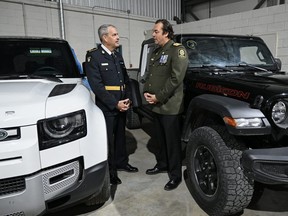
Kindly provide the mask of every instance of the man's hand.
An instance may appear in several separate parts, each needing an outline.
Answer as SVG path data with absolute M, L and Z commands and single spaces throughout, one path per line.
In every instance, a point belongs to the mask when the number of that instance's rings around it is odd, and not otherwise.
M 151 94 L 146 92 L 145 94 L 144 92 L 144 96 L 146 100 L 149 104 L 156 104 L 158 101 L 155 94 Z
M 121 112 L 123 112 L 127 111 L 130 107 L 131 101 L 128 99 L 124 99 L 126 100 L 120 100 L 117 105 L 117 109 Z

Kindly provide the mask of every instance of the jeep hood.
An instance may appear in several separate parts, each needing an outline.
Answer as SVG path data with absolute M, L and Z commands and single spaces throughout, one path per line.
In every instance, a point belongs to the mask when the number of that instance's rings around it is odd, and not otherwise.
M 270 75 L 246 76 L 241 76 L 235 81 L 234 86 L 238 85 L 243 87 L 243 88 L 248 87 L 253 93 L 258 94 L 269 97 L 275 95 L 275 94 L 288 93 L 288 77 L 287 75 L 279 74 L 274 74 Z
M 198 94 L 202 94 L 203 92 L 210 93 L 215 93 L 231 97 L 235 97 L 242 100 L 249 102 L 254 101 L 255 97 L 259 96 L 263 96 L 266 100 L 276 95 L 281 95 L 284 93 L 283 97 L 288 94 L 288 75 L 282 74 L 260 74 L 256 75 L 250 74 L 244 73 L 246 74 L 230 74 L 222 76 L 212 75 L 203 76 L 201 80 L 196 79 L 195 85 L 193 89 L 194 91 L 198 89 Z
M 57 83 L 46 81 L 33 80 L 17 81 L 18 80 L 9 81 L 5 80 L 5 82 L 0 81 L 0 128 L 7 127 L 25 126 L 26 125 L 36 124 L 38 120 L 45 118 L 45 109 L 46 101 L 51 91 Z

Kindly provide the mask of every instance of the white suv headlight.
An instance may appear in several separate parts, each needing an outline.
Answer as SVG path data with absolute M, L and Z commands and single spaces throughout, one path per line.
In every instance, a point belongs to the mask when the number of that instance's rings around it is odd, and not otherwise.
M 78 114 L 70 116 L 62 117 L 64 118 L 59 118 L 48 121 L 43 122 L 43 126 L 44 130 L 48 136 L 49 135 L 52 138 L 60 138 L 64 137 L 68 135 L 76 128 L 84 124 L 83 118 L 82 117 L 80 113 L 78 113 Z
M 83 137 L 86 136 L 87 132 L 86 118 L 84 110 L 64 115 L 48 119 L 40 120 L 37 124 L 38 129 L 39 149 L 42 150 L 60 145 L 64 144 Z

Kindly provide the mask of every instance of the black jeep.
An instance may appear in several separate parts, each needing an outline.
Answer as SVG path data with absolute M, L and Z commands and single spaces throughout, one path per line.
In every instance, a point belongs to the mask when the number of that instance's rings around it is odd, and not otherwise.
M 184 81 L 185 85 L 185 111 L 183 115 L 183 129 L 182 138 L 185 155 L 185 164 L 187 168 L 184 173 L 188 189 L 199 206 L 209 215 L 232 215 L 241 213 L 250 203 L 257 190 L 254 186 L 258 183 L 265 184 L 288 184 L 288 75 L 281 71 L 281 61 L 273 57 L 271 53 L 261 38 L 252 36 L 193 34 L 176 35 L 175 41 L 183 44 L 186 48 L 189 55 L 189 64 L 186 76 Z M 128 111 L 127 127 L 131 129 L 139 127 L 143 116 L 153 120 L 153 114 L 150 107 L 144 100 L 141 92 L 147 71 L 149 71 L 149 57 L 155 45 L 151 39 L 143 42 L 139 70 L 131 83 L 134 91 L 133 110 Z

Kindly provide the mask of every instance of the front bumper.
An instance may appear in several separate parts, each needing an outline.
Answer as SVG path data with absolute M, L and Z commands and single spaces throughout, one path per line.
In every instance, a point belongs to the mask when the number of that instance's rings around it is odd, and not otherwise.
M 5 188 L 9 185 L 18 188 L 0 194 L 0 216 L 17 215 L 24 215 L 35 216 L 44 214 L 46 212 L 53 211 L 77 203 L 90 196 L 101 191 L 107 170 L 107 160 L 86 170 L 82 169 L 82 164 L 81 159 L 79 159 L 54 167 L 46 169 L 28 176 L 0 180 L 1 187 Z M 5 181 L 5 185 L 1 184 Z
M 288 147 L 281 147 L 283 148 L 259 149 L 247 150 L 243 152 L 242 158 L 241 162 L 244 169 L 245 174 L 250 178 L 262 183 L 267 184 L 288 184 Z

